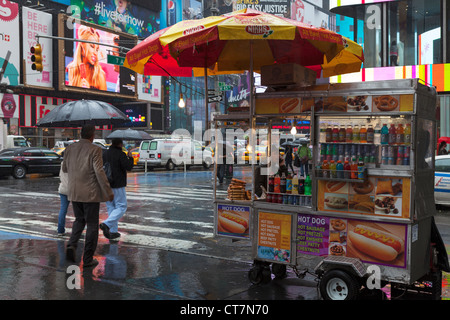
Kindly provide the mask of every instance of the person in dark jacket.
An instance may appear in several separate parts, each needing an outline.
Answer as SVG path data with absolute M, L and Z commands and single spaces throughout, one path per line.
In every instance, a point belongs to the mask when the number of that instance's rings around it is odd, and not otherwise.
M 106 205 L 108 213 L 108 217 L 104 222 L 100 224 L 100 228 L 103 232 L 104 236 L 109 239 L 115 239 L 120 237 L 120 233 L 118 231 L 118 223 L 126 211 L 127 207 L 126 191 L 125 188 L 127 184 L 127 171 L 131 171 L 134 165 L 134 161 L 130 150 L 127 155 L 122 151 L 123 143 L 122 139 L 113 139 L 110 147 L 103 155 L 103 163 L 109 162 L 111 167 L 113 181 L 110 184 L 114 194 L 114 198 L 113 201 L 107 201 Z

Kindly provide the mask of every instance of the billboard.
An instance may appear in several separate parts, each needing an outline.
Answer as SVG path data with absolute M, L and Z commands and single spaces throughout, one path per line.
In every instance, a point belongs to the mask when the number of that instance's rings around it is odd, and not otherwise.
M 134 104 L 130 104 L 119 106 L 118 105 L 118 109 L 122 111 L 131 121 L 123 124 L 121 126 L 125 127 L 144 128 L 148 127 L 147 110 L 148 108 L 146 103 L 142 104 L 136 104 L 132 103 Z
M 163 29 L 169 26 L 171 26 L 182 20 L 183 10 L 183 4 L 181 0 L 161 0 L 160 26 L 160 29 Z
M 137 75 L 137 80 L 138 100 L 144 100 L 149 101 L 155 103 L 162 103 L 162 99 L 161 82 L 162 76 Z
M 22 7 L 23 42 L 23 55 L 25 62 L 25 72 L 24 83 L 28 85 L 45 87 L 49 88 L 53 88 L 53 58 L 52 54 L 53 50 L 52 43 L 52 39 L 40 38 L 38 43 L 42 46 L 43 71 L 39 72 L 31 69 L 32 64 L 30 48 L 36 45 L 37 42 L 35 38 L 36 34 L 50 36 L 52 36 L 52 15 L 47 13 L 25 7 Z
M 111 31 L 105 28 L 95 27 L 91 24 L 83 22 L 70 24 L 68 21 L 64 21 L 68 17 L 63 15 L 64 18 L 60 22 L 60 35 L 67 38 L 72 38 L 84 41 L 91 41 L 92 43 L 73 41 L 61 41 L 59 50 L 60 54 L 59 63 L 65 65 L 59 67 L 60 73 L 63 73 L 60 78 L 60 90 L 69 90 L 86 92 L 86 90 L 93 93 L 109 93 L 123 96 L 132 97 L 136 97 L 136 74 L 129 69 L 108 62 L 108 56 L 115 56 L 119 55 L 118 49 L 109 46 L 107 45 L 120 46 L 131 48 L 135 45 L 137 40 L 135 36 L 125 34 L 121 32 L 117 32 Z M 106 44 L 100 46 L 98 43 Z
M 144 1 L 137 2 L 134 0 L 130 1 L 120 0 L 71 0 L 71 5 L 79 14 L 80 19 L 90 21 L 98 25 L 135 35 L 141 38 L 145 38 L 159 30 L 159 12 L 150 10 L 144 7 L 150 7 L 149 5 L 142 6 Z M 161 7 L 158 5 L 152 5 L 151 7 Z
M 0 1 L 0 67 L 5 71 L 2 75 L 1 82 L 11 85 L 19 85 L 19 76 L 21 71 L 20 64 L 20 47 L 19 8 L 17 3 L 10 2 L 6 0 Z

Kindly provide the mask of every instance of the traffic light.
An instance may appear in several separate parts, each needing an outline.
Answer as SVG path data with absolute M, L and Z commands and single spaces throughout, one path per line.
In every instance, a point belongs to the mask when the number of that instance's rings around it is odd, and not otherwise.
M 30 52 L 32 53 L 31 60 L 33 62 L 32 66 L 32 70 L 36 70 L 40 72 L 44 71 L 43 70 L 42 59 L 42 49 L 40 44 L 38 43 L 33 47 L 31 47 Z

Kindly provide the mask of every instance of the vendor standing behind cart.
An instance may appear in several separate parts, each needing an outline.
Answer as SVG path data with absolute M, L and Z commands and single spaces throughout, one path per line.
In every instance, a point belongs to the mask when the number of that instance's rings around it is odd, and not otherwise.
M 300 175 L 306 177 L 308 174 L 309 161 L 312 159 L 312 153 L 305 140 L 301 140 L 301 145 L 298 149 L 297 152 L 300 159 L 301 164 L 300 165 Z

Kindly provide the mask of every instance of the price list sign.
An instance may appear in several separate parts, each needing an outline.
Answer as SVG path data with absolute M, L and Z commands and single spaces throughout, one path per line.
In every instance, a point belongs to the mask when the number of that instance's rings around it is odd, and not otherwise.
M 278 261 L 281 262 L 290 262 L 291 232 L 291 215 L 261 212 L 259 212 L 258 235 L 258 257 L 265 259 Z
M 329 226 L 329 218 L 323 217 L 314 216 L 306 215 L 298 215 L 297 242 L 297 252 L 320 256 L 328 255 L 329 247 L 329 237 L 330 233 Z

